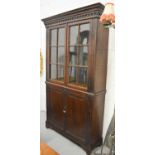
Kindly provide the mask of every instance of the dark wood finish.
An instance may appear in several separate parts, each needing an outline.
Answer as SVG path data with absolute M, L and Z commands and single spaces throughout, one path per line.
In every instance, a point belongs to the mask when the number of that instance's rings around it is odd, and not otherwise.
M 48 89 L 47 92 L 47 96 L 48 100 L 47 105 L 48 103 L 48 107 L 47 111 L 48 109 L 49 119 L 53 122 L 55 122 L 55 126 L 56 125 L 62 129 L 63 131 L 64 121 L 64 107 L 63 103 L 64 99 L 64 95 L 62 91 L 58 89 L 57 90 L 55 89 L 56 90 L 50 89 Z
M 66 100 L 67 105 L 66 120 L 66 132 L 76 138 L 77 138 L 82 141 L 85 142 L 86 129 L 87 115 L 86 110 L 87 112 L 87 100 L 86 102 L 85 98 L 80 97 L 75 94 L 69 94 L 67 97 L 67 102 Z
M 97 146 L 101 145 L 102 141 L 103 117 L 104 111 L 104 104 L 106 88 L 107 57 L 108 47 L 108 30 L 103 28 L 102 24 L 99 23 L 99 18 L 103 11 L 104 7 L 102 4 L 98 3 L 89 6 L 77 9 L 54 16 L 48 18 L 42 19 L 46 27 L 46 42 L 46 84 L 47 108 L 47 118 L 46 125 L 47 127 L 55 130 L 80 146 L 85 149 L 88 155 L 89 155 L 93 148 Z M 69 54 L 70 47 L 69 42 L 70 30 L 70 26 L 78 25 L 78 32 L 80 29 L 79 25 L 89 23 L 90 25 L 89 37 L 89 41 L 87 45 L 88 49 L 88 64 L 84 65 L 78 64 L 79 65 L 70 64 L 69 62 L 70 58 Z M 50 77 L 50 52 L 51 44 L 50 46 L 51 37 L 50 35 L 51 29 L 58 29 L 63 26 L 65 29 L 65 41 L 64 80 L 52 80 Z M 83 76 L 87 75 L 87 81 L 86 85 L 79 85 L 75 83 L 69 83 L 69 66 L 81 68 L 87 68 L 87 72 L 78 70 L 76 74 L 76 78 L 81 80 L 81 75 Z M 77 40 L 78 45 L 77 50 L 77 55 L 81 46 L 84 48 L 84 45 L 80 45 L 79 38 Z M 59 74 L 53 71 L 52 70 L 52 74 Z M 76 62 L 80 62 L 78 58 L 75 58 L 79 61 Z M 78 36 L 82 37 L 80 33 Z M 73 48 L 76 49 L 74 44 Z

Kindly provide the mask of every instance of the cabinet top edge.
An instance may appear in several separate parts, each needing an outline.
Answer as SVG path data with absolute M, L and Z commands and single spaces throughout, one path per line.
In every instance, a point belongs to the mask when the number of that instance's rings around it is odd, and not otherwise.
M 44 23 L 46 25 L 47 25 L 57 22 L 58 19 L 60 21 L 58 22 L 63 21 L 74 20 L 74 19 L 86 17 L 93 18 L 95 14 L 95 17 L 99 17 L 104 9 L 104 5 L 100 3 L 94 3 L 96 4 L 92 4 L 87 6 L 81 7 L 76 9 L 61 13 L 56 15 L 41 19 Z

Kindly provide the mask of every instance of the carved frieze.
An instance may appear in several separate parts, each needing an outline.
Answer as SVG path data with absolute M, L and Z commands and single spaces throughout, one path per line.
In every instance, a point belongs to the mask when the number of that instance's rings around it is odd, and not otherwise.
M 56 16 L 49 17 L 42 20 L 47 28 L 51 26 L 55 26 L 57 25 L 69 23 L 73 21 L 75 22 L 79 20 L 84 20 L 92 18 L 98 18 L 100 17 L 102 13 L 104 8 L 100 8 L 96 9 L 95 7 L 95 10 L 93 5 L 91 8 L 91 5 L 89 9 L 87 8 L 86 10 L 82 10 L 78 9 L 73 11 L 63 13 Z

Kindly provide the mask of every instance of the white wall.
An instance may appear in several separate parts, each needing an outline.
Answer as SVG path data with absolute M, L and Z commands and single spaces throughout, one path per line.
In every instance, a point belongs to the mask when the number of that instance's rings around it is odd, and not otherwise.
M 115 98 L 114 89 L 115 91 L 114 87 L 115 88 L 114 86 L 115 82 L 115 75 L 113 74 L 115 74 L 114 70 L 115 72 L 115 66 L 114 68 L 115 62 L 115 30 L 112 28 L 110 28 L 109 35 L 109 45 L 108 56 L 107 77 L 107 81 L 106 88 L 107 90 L 105 98 L 105 102 L 104 119 L 104 125 L 103 132 L 103 136 L 104 138 L 109 124 L 111 120 L 114 110 Z
M 113 114 L 114 104 L 114 30 L 110 28 L 109 48 L 108 65 L 107 85 L 107 91 L 105 101 L 105 113 L 104 120 L 103 137 L 104 137 L 110 121 Z M 95 0 L 51 0 L 40 0 L 41 2 L 41 7 L 40 5 L 41 13 L 40 15 L 41 19 L 44 18 L 60 13 L 67 11 L 72 10 L 76 8 L 89 5 L 95 3 L 100 2 L 104 4 L 107 2 L 109 2 L 108 0 L 99 0 L 101 1 Z M 45 83 L 45 62 L 46 56 L 45 58 L 46 44 L 45 46 L 46 38 L 45 39 L 46 32 L 45 27 L 43 23 L 42 21 L 40 26 L 41 30 L 41 47 L 43 54 L 43 60 L 44 64 L 43 73 L 43 77 L 41 77 L 40 84 L 40 103 L 41 111 L 45 111 L 46 110 L 46 106 Z M 109 0 L 111 1 L 110 2 L 114 2 L 113 0 Z

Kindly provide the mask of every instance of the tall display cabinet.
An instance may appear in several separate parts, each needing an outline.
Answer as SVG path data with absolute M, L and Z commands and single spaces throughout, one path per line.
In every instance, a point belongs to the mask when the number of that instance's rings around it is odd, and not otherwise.
M 108 29 L 104 29 L 103 25 L 99 22 L 99 18 L 103 11 L 104 7 L 101 3 L 91 5 L 46 18 L 42 20 L 46 27 L 46 89 L 47 111 L 46 127 L 56 131 L 82 147 L 87 153 L 89 155 L 93 148 L 102 144 L 102 140 L 103 119 L 104 113 L 104 105 L 106 89 L 107 58 L 108 50 Z

